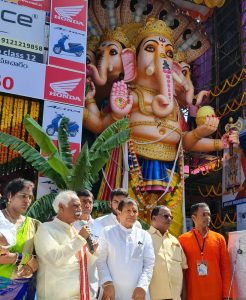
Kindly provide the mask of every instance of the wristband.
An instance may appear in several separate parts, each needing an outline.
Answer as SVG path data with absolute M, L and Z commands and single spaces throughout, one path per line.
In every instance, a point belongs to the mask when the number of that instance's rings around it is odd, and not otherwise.
M 19 265 L 21 262 L 23 256 L 22 253 L 15 253 L 18 254 L 17 257 L 16 262 L 15 260 L 15 265 L 18 266 L 19 266 Z
M 110 115 L 113 121 L 117 121 L 121 120 L 121 116 L 120 118 L 118 118 L 115 116 L 113 116 L 112 112 L 111 115 Z
M 95 103 L 96 103 L 95 99 L 91 97 L 92 98 L 86 98 L 85 100 L 86 104 Z
M 220 151 L 221 150 L 220 143 L 221 142 L 220 139 L 214 139 L 214 147 L 215 151 Z
M 192 130 L 191 132 L 196 139 L 199 140 L 203 138 L 201 137 L 197 134 L 195 130 Z
M 89 117 L 89 110 L 86 108 L 84 108 L 83 115 L 83 122 L 87 120 Z

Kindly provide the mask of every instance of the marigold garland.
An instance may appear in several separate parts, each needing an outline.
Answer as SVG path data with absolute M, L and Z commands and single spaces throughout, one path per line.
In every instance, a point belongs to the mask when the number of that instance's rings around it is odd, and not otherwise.
M 234 213 L 233 219 L 230 218 L 228 214 L 227 213 L 224 217 L 222 221 L 220 214 L 219 216 L 219 212 L 216 216 L 214 223 L 211 219 L 210 225 L 211 224 L 214 229 L 220 229 L 228 220 L 230 224 L 236 224 L 236 213 Z
M 210 93 L 213 98 L 212 100 L 214 100 L 215 97 L 217 97 L 223 93 L 223 94 L 227 92 L 232 88 L 236 86 L 237 84 L 246 79 L 246 69 L 244 68 L 243 68 L 240 73 L 239 76 L 236 74 L 233 75 L 231 79 L 232 80 L 226 79 L 224 82 L 222 88 L 218 87 L 220 86 L 215 86 L 214 90 Z
M 243 93 L 239 102 L 238 102 L 236 98 L 232 99 L 230 104 L 227 103 L 224 109 L 223 108 L 223 112 L 219 112 L 221 111 L 218 109 L 216 111 L 216 115 L 222 117 L 223 117 L 230 113 L 230 112 L 234 112 L 241 108 L 241 107 L 246 105 L 245 101 L 246 93 L 246 92 L 243 92 Z
M 209 197 L 213 197 L 217 196 L 218 197 L 222 195 L 222 186 L 220 182 L 217 186 L 218 187 L 214 187 L 214 185 L 210 186 L 211 187 L 206 186 L 205 188 L 206 190 L 206 194 L 202 192 L 201 188 L 198 185 L 198 189 L 201 196 L 205 198 Z
M 28 113 L 36 120 L 38 120 L 40 113 L 40 103 L 37 101 L 25 100 L 20 98 L 16 98 L 8 96 L 2 96 L 0 99 L 0 129 L 1 131 L 12 135 L 24 140 L 32 146 L 35 146 L 35 142 L 29 135 L 25 138 L 26 133 L 25 129 L 23 125 L 23 120 L 24 116 Z M 2 145 L 0 145 L 0 165 L 4 164 L 9 163 L 14 159 L 21 156 L 19 154 L 9 149 Z

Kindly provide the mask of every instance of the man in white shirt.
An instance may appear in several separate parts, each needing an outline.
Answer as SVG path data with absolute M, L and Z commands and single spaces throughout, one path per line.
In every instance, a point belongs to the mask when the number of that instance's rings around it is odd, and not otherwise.
M 119 203 L 124 199 L 125 199 L 129 196 L 128 192 L 124 189 L 123 188 L 119 188 L 114 190 L 113 190 L 110 195 L 109 204 L 108 202 L 110 209 L 111 207 L 111 213 L 107 215 L 95 219 L 94 225 L 97 229 L 99 236 L 101 236 L 103 229 L 108 226 L 116 225 L 119 223 L 117 219 L 118 207 Z M 140 222 L 136 220 L 135 224 L 134 225 L 140 228 L 142 228 Z
M 151 237 L 147 232 L 134 226 L 138 216 L 138 208 L 136 202 L 130 198 L 126 198 L 119 203 L 118 208 L 118 217 L 119 223 L 113 226 L 109 226 L 104 229 L 102 238 L 99 239 L 98 257 L 97 264 L 100 282 L 103 287 L 103 295 L 102 300 L 149 300 L 148 288 L 152 275 L 155 257 Z
M 91 215 L 91 213 L 93 209 L 93 202 L 94 198 L 92 193 L 89 190 L 83 189 L 77 192 L 76 192 L 80 200 L 82 209 L 82 214 L 79 221 L 76 221 L 74 224 L 75 228 L 79 231 L 80 231 L 81 227 L 85 225 L 89 227 L 91 231 L 91 235 L 90 235 L 92 239 L 97 241 L 99 237 L 97 227 L 94 226 L 94 220 Z M 89 285 L 90 289 L 90 300 L 96 300 L 99 294 L 99 281 L 97 269 L 96 264 L 96 256 L 91 254 L 88 250 L 87 253 L 87 260 Z
M 37 300 L 55 300 L 71 299 L 69 300 L 90 299 L 87 297 L 82 298 L 80 294 L 82 281 L 80 280 L 81 268 L 79 260 L 81 250 L 85 244 L 90 232 L 89 228 L 83 227 L 78 233 L 73 224 L 74 222 L 80 218 L 82 212 L 80 201 L 76 193 L 69 191 L 63 191 L 57 195 L 53 203 L 54 210 L 58 213 L 53 221 L 44 223 L 39 226 L 35 238 L 35 249 L 38 257 L 39 267 L 37 277 Z M 89 292 L 88 284 L 82 287 Z

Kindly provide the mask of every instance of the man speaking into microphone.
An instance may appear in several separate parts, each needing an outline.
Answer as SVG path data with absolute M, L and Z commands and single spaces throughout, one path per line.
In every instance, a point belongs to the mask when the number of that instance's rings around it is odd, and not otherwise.
M 56 197 L 53 203 L 53 207 L 57 214 L 53 221 L 44 223 L 39 226 L 35 238 L 35 248 L 37 255 L 39 266 L 37 277 L 37 299 L 42 300 L 49 300 L 78 299 L 89 300 L 89 293 L 88 280 L 81 280 L 81 274 L 87 275 L 87 271 L 81 260 L 81 253 L 86 244 L 86 239 L 89 237 L 90 231 L 87 227 L 82 227 L 78 233 L 73 224 L 75 221 L 80 219 L 82 212 L 80 200 L 74 191 L 61 191 Z
M 93 255 L 94 249 L 95 244 L 93 245 L 99 238 L 99 232 L 101 231 L 98 224 L 95 224 L 94 220 L 91 215 L 93 208 L 93 202 L 94 198 L 92 193 L 86 189 L 82 189 L 76 192 L 80 200 L 82 212 L 80 219 L 74 223 L 75 228 L 80 231 L 83 226 L 87 226 L 90 230 L 90 235 L 87 239 L 87 246 L 88 250 L 86 254 L 88 271 L 89 286 L 90 292 L 90 300 L 96 300 L 100 294 L 98 274 L 96 264 L 97 255 Z

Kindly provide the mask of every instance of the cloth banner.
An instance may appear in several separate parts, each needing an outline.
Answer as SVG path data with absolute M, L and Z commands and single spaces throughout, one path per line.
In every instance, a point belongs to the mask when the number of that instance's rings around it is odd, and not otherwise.
M 245 300 L 246 298 L 245 279 L 246 281 L 246 230 L 242 231 L 229 232 L 228 250 L 230 255 L 231 260 L 232 270 L 234 271 L 233 292 L 233 299 L 238 300 Z

